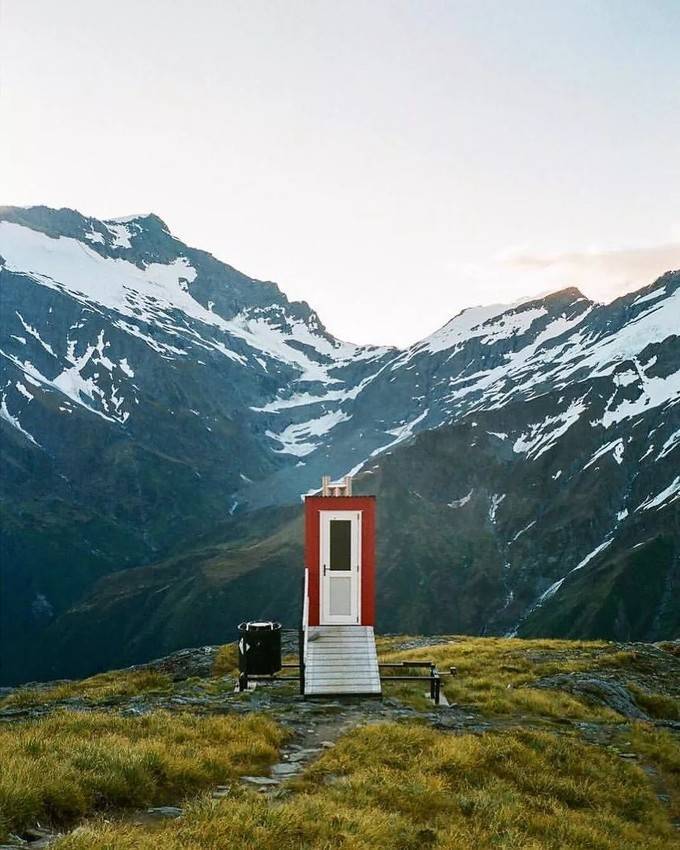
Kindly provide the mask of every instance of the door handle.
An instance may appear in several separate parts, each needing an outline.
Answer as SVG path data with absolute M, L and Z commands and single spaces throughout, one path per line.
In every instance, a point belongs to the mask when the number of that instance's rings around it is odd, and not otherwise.
M 323 575 L 326 576 L 327 569 L 327 565 L 325 563 L 323 566 Z

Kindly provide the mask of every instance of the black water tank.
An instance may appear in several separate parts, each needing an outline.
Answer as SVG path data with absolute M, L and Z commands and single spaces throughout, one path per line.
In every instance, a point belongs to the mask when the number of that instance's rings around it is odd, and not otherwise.
M 281 623 L 268 621 L 252 621 L 239 624 L 239 639 L 238 643 L 239 653 L 239 672 L 251 675 L 271 675 L 281 670 L 282 665 L 281 652 Z

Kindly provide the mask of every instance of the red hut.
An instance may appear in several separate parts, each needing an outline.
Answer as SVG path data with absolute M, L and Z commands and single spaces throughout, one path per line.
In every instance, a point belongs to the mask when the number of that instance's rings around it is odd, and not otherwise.
M 375 621 L 375 496 L 352 496 L 350 476 L 339 483 L 332 483 L 329 476 L 323 476 L 321 495 L 305 497 L 305 590 L 303 624 L 305 631 L 305 694 L 380 694 L 380 684 L 373 626 Z
M 342 484 L 331 485 L 329 476 L 323 478 L 322 495 L 305 497 L 305 566 L 308 571 L 309 625 L 354 625 L 373 626 L 375 622 L 375 496 L 351 496 L 351 479 L 347 478 Z

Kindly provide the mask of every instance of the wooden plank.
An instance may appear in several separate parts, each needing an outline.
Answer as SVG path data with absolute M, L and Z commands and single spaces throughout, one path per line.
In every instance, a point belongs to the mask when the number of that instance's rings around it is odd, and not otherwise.
M 362 667 L 313 667 L 306 671 L 309 676 L 320 676 L 328 673 L 334 676 L 346 675 L 347 676 L 365 676 L 370 673 L 373 676 L 378 676 L 380 675 L 376 669 L 367 664 Z
M 379 679 L 379 675 L 372 671 L 367 670 L 360 673 L 353 671 L 340 671 L 336 672 L 324 671 L 319 671 L 310 677 L 310 681 L 318 681 L 327 678 L 341 679 L 349 681 L 353 679 L 358 681 L 365 679 Z
M 344 637 L 338 636 L 332 636 L 330 637 L 319 637 L 313 640 L 308 640 L 308 646 L 321 645 L 354 645 L 358 644 L 365 645 L 373 645 L 373 640 L 368 636 L 348 636 Z
M 306 692 L 312 692 L 316 690 L 344 688 L 349 689 L 356 688 L 357 691 L 380 689 L 380 681 L 369 681 L 357 683 L 355 682 L 328 681 L 311 684 L 306 690 Z
M 312 673 L 325 670 L 332 671 L 342 671 L 353 672 L 370 671 L 378 674 L 378 670 L 375 665 L 368 663 L 361 664 L 355 663 L 353 664 L 316 664 L 306 667 L 307 672 Z
M 347 675 L 341 675 L 331 676 L 327 675 L 321 676 L 316 676 L 309 679 L 309 683 L 313 684 L 326 681 L 340 681 L 350 683 L 354 682 L 358 683 L 366 681 L 379 681 L 379 677 L 368 674 L 363 676 Z
M 314 683 L 305 691 L 308 693 L 325 689 L 345 689 L 349 692 L 362 692 L 368 690 L 380 690 L 380 682 L 374 681 L 357 682 L 337 681 L 330 680 L 321 682 Z
M 333 658 L 328 657 L 322 658 L 308 659 L 306 667 L 310 668 L 325 667 L 347 667 L 372 665 L 371 666 L 377 668 L 370 658 L 350 658 L 341 656 L 337 656 Z
M 373 653 L 365 649 L 360 651 L 348 652 L 331 651 L 329 652 L 307 653 L 307 661 L 322 661 L 346 663 L 350 663 L 354 661 L 369 661 L 377 665 L 377 660 Z
M 308 645 L 308 654 L 322 653 L 327 652 L 368 652 L 373 654 L 374 650 L 370 643 L 360 642 L 362 643 L 346 644 L 323 644 L 312 647 Z
M 376 685 L 363 687 L 358 687 L 355 685 L 323 685 L 306 690 L 305 694 L 310 696 L 328 694 L 356 694 L 359 696 L 362 694 L 381 694 L 380 686 Z
M 330 626 L 328 627 L 316 627 L 309 632 L 315 635 L 315 639 L 308 642 L 305 669 L 305 694 L 311 696 L 320 696 L 336 694 L 380 695 L 381 690 L 373 627 L 355 626 Z
M 361 670 L 373 670 L 376 674 L 378 670 L 375 664 L 371 664 L 369 661 L 359 662 L 357 661 L 352 664 L 343 663 L 341 664 L 323 664 L 319 663 L 306 665 L 305 669 L 312 673 L 316 670 L 355 670 L 358 672 Z
M 364 679 L 344 678 L 340 677 L 336 678 L 331 678 L 317 679 L 312 682 L 307 683 L 310 688 L 321 687 L 328 685 L 335 685 L 339 684 L 346 685 L 349 687 L 355 686 L 360 687 L 367 685 L 380 685 L 380 679 L 376 676 L 375 676 Z
M 340 671 L 336 672 L 324 671 L 319 671 L 309 677 L 309 681 L 317 681 L 328 678 L 341 679 L 349 681 L 354 680 L 358 681 L 366 679 L 379 679 L 379 676 L 373 671 L 365 671 L 358 673 L 355 671 Z
M 308 639 L 308 643 L 312 645 L 320 643 L 341 642 L 367 642 L 374 643 L 374 638 L 370 635 L 363 634 L 351 635 L 321 635 Z

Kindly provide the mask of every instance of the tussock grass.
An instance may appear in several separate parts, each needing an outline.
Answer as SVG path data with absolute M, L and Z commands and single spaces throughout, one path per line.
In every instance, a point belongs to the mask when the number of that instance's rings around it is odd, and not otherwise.
M 0 835 L 19 831 L 39 820 L 59 825 L 96 810 L 174 802 L 195 791 L 248 772 L 259 772 L 275 760 L 283 734 L 273 721 L 260 715 L 203 717 L 156 712 L 143 717 L 124 717 L 98 712 L 59 711 L 45 718 L 0 727 Z
M 673 843 L 672 826 L 639 768 L 574 738 L 542 733 L 527 733 L 451 736 L 416 725 L 378 724 L 353 731 L 328 752 L 297 782 L 297 794 L 269 802 L 254 793 L 237 788 L 226 801 L 199 800 L 177 821 L 161 825 L 153 834 L 133 825 L 92 822 L 58 844 L 58 850 L 214 850 L 236 846 L 241 850 L 386 850 L 485 850 L 493 847 L 518 850 L 667 850 Z
M 236 643 L 231 643 L 220 646 L 216 654 L 213 664 L 212 672 L 213 676 L 238 675 L 238 648 Z
M 671 654 L 676 656 L 680 656 L 680 640 L 673 641 L 664 641 L 657 644 L 659 648 Z
M 659 789 L 668 795 L 670 799 L 670 814 L 676 821 L 680 823 L 680 743 L 668 731 L 657 729 L 645 723 L 635 723 L 631 730 L 625 745 L 631 748 L 654 766 L 660 779 Z
M 672 737 L 670 733 L 664 730 L 655 728 L 645 723 L 637 723 L 632 726 L 630 734 L 631 744 L 636 751 L 651 758 L 656 763 L 670 773 L 676 774 L 680 782 L 680 746 L 677 739 Z
M 633 696 L 637 704 L 651 717 L 674 720 L 680 720 L 680 700 L 672 697 L 661 694 L 648 692 L 642 689 L 635 684 L 629 683 L 627 687 Z
M 603 651 L 610 646 L 604 642 L 559 640 L 529 640 L 502 638 L 463 638 L 454 638 L 450 643 L 406 650 L 394 650 L 395 639 L 379 640 L 380 661 L 423 660 L 432 659 L 442 672 L 453 666 L 457 672 L 455 676 L 443 680 L 443 689 L 448 699 L 488 715 L 529 715 L 555 719 L 587 719 L 621 723 L 621 716 L 606 708 L 594 707 L 575 697 L 557 690 L 533 689 L 526 687 L 539 679 L 560 673 L 589 670 L 600 663 Z M 387 684 L 386 690 L 418 706 L 422 698 L 423 685 L 415 688 Z
M 77 698 L 81 698 L 94 704 L 106 702 L 121 697 L 126 697 L 146 693 L 161 693 L 170 691 L 173 684 L 167 675 L 149 670 L 126 671 L 126 670 L 103 673 L 83 680 L 63 682 L 51 688 L 20 688 L 0 702 L 1 708 L 18 707 L 27 707 Z

